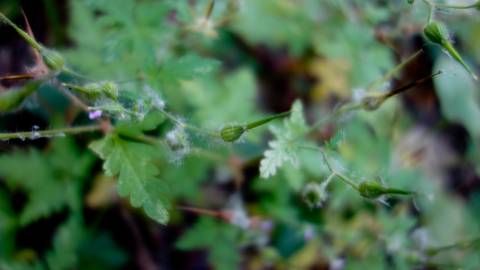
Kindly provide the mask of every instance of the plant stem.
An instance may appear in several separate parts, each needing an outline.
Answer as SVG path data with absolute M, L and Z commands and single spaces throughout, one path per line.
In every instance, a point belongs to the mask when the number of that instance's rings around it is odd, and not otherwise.
M 308 133 L 310 133 L 327 123 L 332 121 L 336 119 L 345 113 L 359 109 L 363 106 L 362 105 L 358 103 L 348 103 L 341 106 L 336 109 L 329 115 L 321 119 L 313 124 L 309 129 Z
M 224 217 L 224 214 L 220 211 L 212 210 L 208 209 L 204 209 L 195 207 L 181 206 L 177 206 L 178 209 L 189 212 L 196 213 L 196 214 L 210 216 L 220 218 Z
M 249 130 L 257 127 L 267 123 L 275 119 L 277 119 L 285 117 L 291 114 L 291 111 L 287 111 L 287 112 L 280 113 L 257 121 L 249 123 L 246 126 L 246 130 Z
M 142 134 L 139 135 L 119 132 L 117 132 L 118 136 L 122 138 L 123 138 L 137 142 L 153 145 L 160 145 L 165 146 L 167 145 L 165 141 L 162 140 L 155 137 L 150 136 Z
M 431 248 L 427 249 L 427 254 L 431 256 L 434 256 L 441 252 L 449 250 L 458 248 L 463 250 L 471 248 L 477 245 L 480 245 L 480 238 L 475 239 L 463 241 L 448 245 L 434 248 Z
M 393 96 L 401 93 L 412 88 L 412 87 L 423 83 L 443 73 L 442 72 L 441 70 L 440 70 L 435 73 L 424 77 L 414 81 L 406 84 L 407 85 L 404 85 L 392 90 L 385 94 L 385 98 L 389 98 Z
M 373 82 L 367 89 L 371 90 L 377 87 L 382 83 L 383 83 L 389 80 L 394 76 L 401 70 L 406 66 L 409 64 L 422 53 L 423 53 L 423 49 L 419 49 L 396 66 L 392 69 L 380 79 Z
M 102 125 L 88 125 L 90 126 L 70 127 L 57 129 L 45 130 L 37 130 L 20 132 L 6 133 L 0 133 L 0 140 L 21 139 L 34 139 L 48 137 L 62 137 L 67 134 L 71 135 L 98 131 L 102 130 Z
M 64 90 L 60 92 L 65 95 L 69 100 L 83 110 L 84 112 L 88 112 L 89 110 L 89 106 L 85 104 L 82 100 L 73 94 L 68 91 L 67 91 Z
M 43 47 L 31 36 L 20 28 L 2 13 L 0 11 L 0 20 L 2 20 L 12 27 L 28 44 L 34 48 L 39 51 L 43 50 Z
M 326 117 L 321 119 L 312 125 L 309 129 L 308 133 L 312 132 L 323 125 L 334 120 L 343 114 L 349 112 L 364 108 L 362 102 L 354 103 L 356 102 L 350 102 L 339 107 L 331 114 Z M 384 94 L 384 98 L 386 99 L 410 89 L 414 86 L 421 84 L 434 77 L 439 75 L 443 72 L 440 70 L 435 73 L 406 84 L 390 91 Z
M 31 74 L 19 74 L 17 75 L 8 75 L 0 77 L 0 81 L 9 80 L 21 80 L 32 79 L 34 76 Z
M 427 5 L 429 9 L 429 13 L 427 19 L 427 23 L 430 23 L 432 21 L 434 12 L 434 5 L 435 7 L 434 3 L 433 3 L 429 0 L 423 0 L 423 2 Z
M 341 180 L 352 187 L 356 190 L 358 190 L 358 184 L 357 184 L 352 180 L 348 177 L 339 172 L 332 167 L 330 162 L 323 148 L 322 147 L 312 146 L 301 146 L 299 147 L 305 149 L 309 150 L 320 151 L 321 154 L 323 159 L 331 173 L 330 177 L 338 176 Z
M 416 192 L 404 190 L 399 189 L 395 188 L 386 188 L 385 190 L 386 194 L 390 194 L 403 195 L 413 195 L 417 194 Z
M 434 3 L 434 6 L 438 8 L 443 8 L 460 9 L 466 9 L 475 8 L 479 6 L 480 5 L 480 1 L 476 1 L 475 3 L 464 5 L 447 4 L 441 3 Z
M 460 64 L 470 73 L 474 80 L 478 80 L 478 78 L 474 71 L 471 69 L 469 65 L 465 62 L 461 56 L 453 46 L 448 40 L 445 40 L 441 45 L 448 53 L 453 58 Z
M 205 11 L 205 18 L 208 19 L 210 18 L 214 8 L 215 4 L 215 0 L 210 0 Z
M 358 185 L 359 184 L 357 184 L 352 180 L 348 177 L 340 173 L 335 171 L 335 175 L 336 175 L 344 182 L 352 187 L 356 190 L 358 191 L 359 190 Z

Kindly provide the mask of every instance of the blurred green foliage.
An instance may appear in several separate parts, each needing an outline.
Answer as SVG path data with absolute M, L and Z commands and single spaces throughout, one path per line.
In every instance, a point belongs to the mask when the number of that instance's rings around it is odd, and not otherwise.
M 88 113 L 76 111 L 67 115 L 64 107 L 54 103 L 48 114 L 51 125 L 92 122 L 102 125 L 103 136 L 82 139 L 54 138 L 43 148 L 14 149 L 0 156 L 0 269 L 119 269 L 132 265 L 137 258 L 106 229 L 98 227 L 85 212 L 97 207 L 106 211 L 115 207 L 124 207 L 134 214 L 146 229 L 142 233 L 153 238 L 153 231 L 180 228 L 183 234 L 172 236 L 175 248 L 184 252 L 203 250 L 207 252 L 208 264 L 215 269 L 442 269 L 448 268 L 477 269 L 480 265 L 478 238 L 480 234 L 480 192 L 461 197 L 446 185 L 447 169 L 466 164 L 480 168 L 477 148 L 480 131 L 478 86 L 460 65 L 434 47 L 425 47 L 433 60 L 433 70 L 442 69 L 445 73 L 435 78 L 434 84 L 444 121 L 459 122 L 471 135 L 469 155 L 463 156 L 446 146 L 434 128 L 429 129 L 414 121 L 397 97 L 388 99 L 378 110 L 351 112 L 329 119 L 344 102 L 354 102 L 372 91 L 384 91 L 392 85 L 382 79 L 406 53 L 399 53 L 392 44 L 411 44 L 413 32 L 420 39 L 428 8 L 418 0 L 412 6 L 405 1 L 228 0 L 215 2 L 212 13 L 208 14 L 209 1 L 70 0 L 68 30 L 74 46 L 60 49 L 73 73 L 56 76 L 49 93 L 66 90 L 58 82 L 75 84 L 110 81 L 119 83 L 119 98 L 75 96 L 87 105 L 87 111 L 101 110 L 101 119 L 88 119 Z M 475 42 L 480 38 L 478 11 L 450 11 L 438 14 L 464 43 L 461 51 L 472 64 L 478 64 L 480 52 Z M 291 104 L 289 117 L 248 132 L 232 145 L 222 142 L 217 131 L 229 124 L 243 125 L 270 114 L 267 97 Z M 61 214 L 67 215 L 55 228 L 50 245 L 41 250 L 21 244 L 16 240 L 22 231 Z M 401 197 L 383 196 L 378 200 L 368 200 L 360 196 L 355 185 L 368 180 L 390 187 L 417 192 L 416 196 Z M 265 96 L 270 72 L 279 77 L 312 77 L 306 91 L 294 84 L 286 95 L 278 89 Z M 330 177 L 334 178 L 324 188 L 325 195 L 319 207 L 310 208 L 301 196 L 308 185 L 320 185 Z M 14 0 L 0 4 L 1 11 L 12 17 L 18 7 Z M 116 189 L 121 198 L 110 194 L 108 181 L 116 178 Z M 156 257 L 156 250 L 150 252 L 160 268 L 169 264 Z M 275 64 L 262 70 L 262 56 Z M 36 139 L 37 130 L 33 128 L 26 139 Z M 369 89 L 379 81 L 384 84 L 378 89 Z M 392 78 L 406 84 L 397 73 Z M 26 105 L 21 110 L 36 112 Z M 94 220 L 104 218 L 97 212 Z M 345 178 L 354 183 L 346 186 Z

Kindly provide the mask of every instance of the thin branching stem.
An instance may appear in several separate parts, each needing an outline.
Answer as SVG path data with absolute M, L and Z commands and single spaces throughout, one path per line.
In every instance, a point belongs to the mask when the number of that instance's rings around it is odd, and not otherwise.
M 187 129 L 203 134 L 213 137 L 219 137 L 219 136 L 216 132 L 203 129 L 199 127 L 186 123 L 175 116 L 171 113 L 167 111 L 164 109 L 159 109 L 160 112 L 172 122 L 181 127 Z
M 424 3 L 428 6 L 429 10 L 429 12 L 427 18 L 427 23 L 430 23 L 432 21 L 434 13 L 435 4 L 429 0 L 423 0 Z
M 336 176 L 337 176 L 336 172 L 332 171 L 331 173 L 324 182 L 323 182 L 325 186 L 329 186 L 328 185 L 332 179 Z
M 358 191 L 359 189 L 358 184 L 356 183 L 348 177 L 344 175 L 343 174 L 336 171 L 335 174 L 344 182 L 352 187 L 356 190 Z
M 392 79 L 399 71 L 403 69 L 409 64 L 413 62 L 419 55 L 423 53 L 423 49 L 419 49 L 393 68 L 388 72 L 381 78 L 373 82 L 368 88 L 370 90 L 374 89 L 380 85 Z
M 348 177 L 335 169 L 331 164 L 331 163 L 325 151 L 322 147 L 314 146 L 300 146 L 300 148 L 301 148 L 309 150 L 319 151 L 321 154 L 324 161 L 327 166 L 327 167 L 331 173 L 330 177 L 338 176 L 340 180 L 354 188 L 354 189 L 358 191 L 358 184 Z
M 36 130 L 19 132 L 5 133 L 0 133 L 0 140 L 21 139 L 33 139 L 49 137 L 61 137 L 67 135 L 74 135 L 83 133 L 94 132 L 99 131 L 103 129 L 102 125 L 89 125 L 87 126 L 71 127 L 55 129 L 45 130 Z
M 475 3 L 469 4 L 462 4 L 464 5 L 454 4 L 438 3 L 434 3 L 434 5 L 436 8 L 440 8 L 457 9 L 467 9 L 476 8 L 480 5 L 480 1 L 476 1 Z

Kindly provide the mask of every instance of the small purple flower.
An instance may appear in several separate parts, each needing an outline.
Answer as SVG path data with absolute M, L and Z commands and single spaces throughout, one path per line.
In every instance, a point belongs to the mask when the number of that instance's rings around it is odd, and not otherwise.
M 102 115 L 102 111 L 100 110 L 97 110 L 89 112 L 89 119 L 93 120 L 101 117 Z
M 263 231 L 270 232 L 272 230 L 274 225 L 272 221 L 270 220 L 264 220 L 263 222 L 262 220 L 260 227 Z
M 315 236 L 315 232 L 313 227 L 311 226 L 307 226 L 304 230 L 303 235 L 305 240 L 307 241 L 312 240 Z

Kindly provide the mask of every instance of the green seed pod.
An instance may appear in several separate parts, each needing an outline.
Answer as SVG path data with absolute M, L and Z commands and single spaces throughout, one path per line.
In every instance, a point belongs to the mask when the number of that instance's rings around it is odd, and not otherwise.
M 83 89 L 85 93 L 93 96 L 97 96 L 101 94 L 105 94 L 108 97 L 114 100 L 118 99 L 118 86 L 116 83 L 109 81 L 106 81 L 102 82 L 86 84 L 83 88 Z
M 244 125 L 233 125 L 231 124 L 226 126 L 220 131 L 220 135 L 225 142 L 234 142 L 240 138 L 240 137 L 245 131 L 253 129 L 266 124 L 273 120 L 283 118 L 291 114 L 291 111 L 286 111 L 288 112 L 285 112 L 270 116 L 253 122 L 248 123 Z
M 53 71 L 58 72 L 63 70 L 65 65 L 65 61 L 62 55 L 59 53 L 53 50 L 47 49 L 42 47 L 40 51 L 40 55 L 41 54 L 46 65 L 49 69 Z
M 26 84 L 22 87 L 18 89 L 12 89 L 0 93 L 0 112 L 3 113 L 12 111 L 18 108 L 22 104 L 24 100 L 37 90 L 41 83 L 41 81 L 33 81 Z
M 445 26 L 441 23 L 436 21 L 432 21 L 425 26 L 424 30 L 424 34 L 426 38 L 430 41 L 439 45 L 455 60 L 464 67 L 464 69 L 468 71 L 475 80 L 479 79 L 473 71 L 467 64 L 449 40 L 448 36 L 448 32 Z
M 238 140 L 246 130 L 247 129 L 243 126 L 239 125 L 230 125 L 221 129 L 220 134 L 221 138 L 226 142 L 234 142 Z
M 425 26 L 424 31 L 425 37 L 430 41 L 434 43 L 438 44 L 442 46 L 446 42 L 448 42 L 448 32 L 445 26 L 445 25 L 440 22 L 436 21 L 432 21 Z
M 104 81 L 106 82 L 102 82 L 102 86 L 101 88 L 103 93 L 112 99 L 116 100 L 118 97 L 119 88 L 117 84 L 111 81 Z
M 105 81 L 103 82 L 89 83 L 82 86 L 79 86 L 65 83 L 62 85 L 70 89 L 84 94 L 91 98 L 96 98 L 103 94 L 104 95 L 114 100 L 118 99 L 118 86 L 116 83 L 109 81 Z
M 385 188 L 379 183 L 375 181 L 367 181 L 363 182 L 359 185 L 358 190 L 361 196 L 365 198 L 371 199 L 375 199 L 385 194 Z
M 412 4 L 416 1 L 412 0 L 408 0 L 406 1 L 410 4 Z
M 358 191 L 362 197 L 369 199 L 376 199 L 381 196 L 384 195 L 412 195 L 416 193 L 409 191 L 408 191 L 392 188 L 388 188 L 384 186 L 382 186 L 379 182 L 375 181 L 363 181 L 358 187 Z

